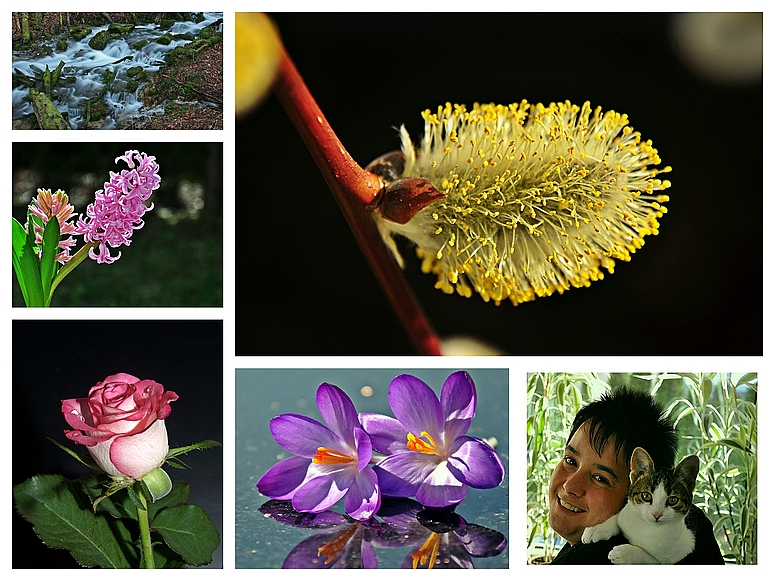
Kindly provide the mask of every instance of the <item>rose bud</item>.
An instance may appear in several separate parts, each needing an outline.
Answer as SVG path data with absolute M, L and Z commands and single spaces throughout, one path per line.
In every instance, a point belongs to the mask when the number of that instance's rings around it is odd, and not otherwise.
M 119 481 L 138 480 L 163 465 L 169 450 L 167 432 L 163 421 L 171 412 L 170 402 L 177 400 L 178 396 L 175 392 L 165 391 L 162 385 L 152 380 L 141 380 L 129 374 L 120 373 L 108 377 L 90 389 L 89 397 L 62 400 L 62 411 L 67 422 L 74 430 L 65 430 L 65 435 L 72 441 L 85 445 L 98 466 L 113 479 Z

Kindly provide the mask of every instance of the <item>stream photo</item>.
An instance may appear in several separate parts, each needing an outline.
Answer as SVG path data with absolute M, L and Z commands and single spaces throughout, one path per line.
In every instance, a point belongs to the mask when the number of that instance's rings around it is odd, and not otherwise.
M 31 13 L 13 12 L 12 20 L 12 128 L 20 129 L 223 129 L 223 12 L 178 13 Z

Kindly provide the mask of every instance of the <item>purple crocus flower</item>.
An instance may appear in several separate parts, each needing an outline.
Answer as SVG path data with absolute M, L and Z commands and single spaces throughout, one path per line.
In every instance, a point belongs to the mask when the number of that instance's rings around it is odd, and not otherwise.
M 367 520 L 378 510 L 381 500 L 377 477 L 373 469 L 369 466 L 372 456 L 372 446 L 369 437 L 360 424 L 354 405 L 347 395 L 336 386 L 324 383 L 317 389 L 316 402 L 322 416 L 328 427 L 311 418 L 296 414 L 283 414 L 270 420 L 270 430 L 278 444 L 294 455 L 277 463 L 257 483 L 258 490 L 263 494 L 277 500 L 291 500 L 294 510 L 301 512 L 322 513 L 344 497 L 345 510 L 353 519 Z
M 388 393 L 388 401 L 396 419 L 378 414 L 360 414 L 362 424 L 370 436 L 374 449 L 388 456 L 375 467 L 382 495 L 392 497 L 416 497 L 417 501 L 428 507 L 445 507 L 460 503 L 465 497 L 469 486 L 482 489 L 497 487 L 502 481 L 506 472 L 503 463 L 493 448 L 480 439 L 466 435 L 475 411 L 476 403 L 476 388 L 468 372 L 460 371 L 450 375 L 443 384 L 440 401 L 429 386 L 415 376 L 401 374 L 391 382 Z

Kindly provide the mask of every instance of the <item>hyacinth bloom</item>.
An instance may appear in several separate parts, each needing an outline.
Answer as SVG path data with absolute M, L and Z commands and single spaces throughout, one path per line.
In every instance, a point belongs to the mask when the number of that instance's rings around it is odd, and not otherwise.
M 57 190 L 53 195 L 50 189 L 39 188 L 37 197 L 33 198 L 28 210 L 32 218 L 35 237 L 36 252 L 40 255 L 40 248 L 43 242 L 43 234 L 50 218 L 56 216 L 60 229 L 60 240 L 58 245 L 61 250 L 54 259 L 61 264 L 65 264 L 70 258 L 70 249 L 76 244 L 76 240 L 68 234 L 74 234 L 76 229 L 71 220 L 74 209 L 70 203 L 67 194 L 61 190 Z M 29 222 L 26 226 L 28 232 L 30 227 Z
M 154 190 L 158 189 L 161 179 L 158 174 L 159 168 L 154 156 L 149 156 L 136 150 L 129 150 L 122 156 L 117 157 L 115 161 L 122 160 L 130 167 L 117 174 L 111 171 L 109 181 L 104 183 L 104 190 L 98 190 L 95 194 L 95 201 L 87 207 L 86 217 L 79 217 L 75 234 L 83 234 L 85 243 L 97 243 L 98 252 L 94 252 L 94 248 L 89 249 L 89 257 L 100 263 L 111 263 L 120 258 L 121 253 L 113 257 L 108 249 L 130 244 L 133 231 L 140 228 L 144 225 L 142 218 L 145 212 L 154 208 L 152 203 L 149 208 L 145 203 Z
M 435 200 L 414 213 L 409 221 L 400 225 L 378 210 L 375 217 L 384 239 L 399 257 L 391 236 L 399 234 L 416 244 L 423 271 L 437 275 L 436 287 L 449 294 L 455 291 L 468 298 L 476 291 L 486 301 L 520 303 L 575 287 L 584 287 L 614 271 L 615 259 L 625 261 L 644 244 L 644 236 L 657 234 L 668 196 L 659 193 L 671 185 L 655 176 L 672 168 L 656 168 L 661 161 L 653 145 L 630 127 L 627 115 L 569 102 L 531 105 L 524 101 L 510 105 L 474 104 L 472 108 L 448 103 L 433 113 L 426 109 L 424 135 L 419 147 L 415 148 L 405 128 L 401 129 L 403 164 L 396 172 L 399 179 L 427 179 L 439 194 L 423 191 L 422 203 Z
M 372 457 L 372 447 L 369 437 L 361 426 L 354 405 L 347 395 L 336 386 L 324 383 L 317 389 L 316 402 L 322 417 L 328 427 L 311 418 L 296 414 L 283 414 L 270 420 L 270 430 L 279 445 L 294 455 L 277 463 L 258 481 L 257 488 L 263 494 L 277 500 L 291 500 L 295 511 L 317 513 L 323 512 L 344 497 L 345 511 L 356 520 L 367 520 L 379 509 L 381 497 L 376 474 L 369 464 Z
M 480 439 L 466 435 L 476 408 L 476 388 L 468 372 L 459 371 L 449 375 L 442 388 L 440 401 L 429 386 L 412 375 L 400 375 L 391 382 L 388 393 L 388 401 L 396 419 L 378 414 L 361 414 L 361 422 L 371 437 L 373 448 L 388 456 L 375 466 L 382 494 L 391 497 L 416 497 L 417 501 L 428 507 L 444 507 L 460 503 L 465 497 L 469 486 L 483 489 L 496 487 L 502 482 L 505 472 L 503 463 L 493 448 Z

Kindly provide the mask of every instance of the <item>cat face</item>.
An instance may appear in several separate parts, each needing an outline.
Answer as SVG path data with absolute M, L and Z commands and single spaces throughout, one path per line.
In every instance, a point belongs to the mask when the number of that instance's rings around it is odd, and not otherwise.
M 691 505 L 693 492 L 699 468 L 699 459 L 695 456 L 689 456 L 683 460 L 672 470 L 666 469 L 656 470 L 649 454 L 643 448 L 636 448 L 633 452 L 630 463 L 630 487 L 628 493 L 628 501 L 647 522 L 664 522 L 685 516 Z

